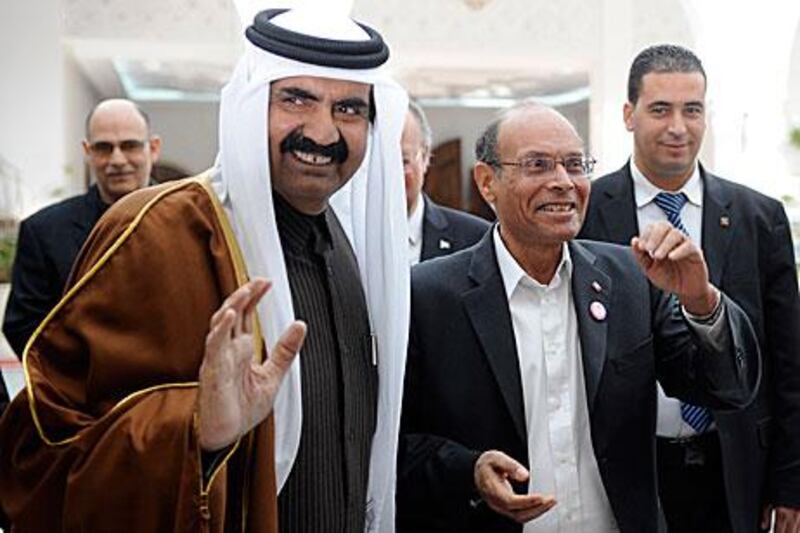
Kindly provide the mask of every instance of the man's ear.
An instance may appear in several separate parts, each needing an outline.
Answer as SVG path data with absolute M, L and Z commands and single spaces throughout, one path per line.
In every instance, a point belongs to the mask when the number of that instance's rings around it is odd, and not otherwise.
M 88 140 L 84 139 L 83 141 L 82 139 L 82 145 L 84 153 L 84 154 L 87 158 L 90 157 L 91 153 L 91 146 Z
M 625 126 L 627 131 L 632 132 L 634 128 L 633 127 L 633 114 L 635 106 L 636 105 L 629 102 L 625 102 L 623 109 L 623 118 Z
M 478 161 L 473 168 L 473 178 L 478 190 L 483 198 L 490 206 L 494 206 L 495 201 L 494 184 L 495 180 L 498 179 L 496 175 L 496 169 L 487 163 Z
M 151 153 L 152 161 L 156 162 L 160 156 L 162 143 L 161 139 L 158 135 L 153 135 L 149 140 L 149 148 Z

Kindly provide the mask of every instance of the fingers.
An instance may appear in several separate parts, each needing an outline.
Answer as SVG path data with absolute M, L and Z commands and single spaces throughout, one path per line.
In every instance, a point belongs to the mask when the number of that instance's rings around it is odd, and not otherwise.
M 635 258 L 641 267 L 646 271 L 651 267 L 654 261 L 647 250 L 642 240 L 638 237 L 633 237 L 631 241 L 631 245 Z
M 254 314 L 257 304 L 266 293 L 273 287 L 271 282 L 262 278 L 254 278 L 251 283 L 253 283 L 251 295 L 249 300 L 245 306 L 242 315 L 242 323 L 241 328 L 243 332 L 248 334 L 253 332 L 254 318 Z
M 797 533 L 800 529 L 800 509 L 782 506 L 777 506 L 775 509 L 775 516 L 774 533 Z
M 668 257 L 673 250 L 687 242 L 691 242 L 689 238 L 682 232 L 667 222 L 661 221 L 646 227 L 639 237 L 632 239 L 632 245 L 635 250 L 648 253 L 650 257 L 656 260 L 662 260 Z
M 550 509 L 556 504 L 555 499 L 551 496 L 539 494 L 516 494 L 509 481 L 524 482 L 529 479 L 529 472 L 519 463 L 504 453 L 494 450 L 482 453 L 476 463 L 474 476 L 476 487 L 483 500 L 494 510 L 521 523 L 534 519 Z
M 288 370 L 297 354 L 300 350 L 303 344 L 308 326 L 303 321 L 294 321 L 283 333 L 271 351 L 267 359 L 262 365 L 271 379 L 280 381 Z
M 225 344 L 230 342 L 231 335 L 236 319 L 236 313 L 231 309 L 223 309 L 218 312 L 215 325 L 213 325 L 206 338 L 205 352 L 205 356 L 204 360 L 211 364 L 215 363 L 224 351 Z
M 237 289 L 227 297 L 215 314 L 211 316 L 210 327 L 213 328 L 221 319 L 225 311 L 231 309 L 235 311 L 237 315 L 245 314 L 249 314 L 264 294 L 268 291 L 271 286 L 271 282 L 263 278 L 254 278 Z M 235 332 L 237 336 L 243 332 L 247 333 L 252 329 L 252 325 L 245 322 L 251 319 L 245 316 L 243 320 L 241 316 L 236 325 Z
M 513 518 L 519 523 L 525 523 L 537 518 L 554 507 L 556 505 L 556 501 L 553 496 L 537 494 L 534 494 L 530 496 L 534 496 L 537 497 L 529 508 L 513 512 Z
M 529 474 L 525 467 L 505 453 L 491 449 L 480 456 L 477 464 L 476 462 L 476 469 L 481 463 L 503 478 L 510 478 L 517 482 L 522 482 L 527 481 Z

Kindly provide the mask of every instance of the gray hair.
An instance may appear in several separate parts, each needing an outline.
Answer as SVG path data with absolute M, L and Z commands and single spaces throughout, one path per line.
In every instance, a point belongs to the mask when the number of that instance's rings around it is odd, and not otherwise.
M 429 155 L 432 149 L 433 140 L 431 127 L 423 110 L 419 104 L 413 100 L 409 100 L 409 110 L 417 120 L 421 130 L 423 139 L 423 147 L 426 153 Z
M 661 73 L 689 73 L 700 72 L 706 81 L 706 74 L 699 58 L 689 49 L 674 44 L 662 44 L 649 47 L 641 51 L 633 61 L 629 72 L 628 85 L 628 101 L 632 104 L 636 104 L 640 93 L 643 77 L 650 72 Z

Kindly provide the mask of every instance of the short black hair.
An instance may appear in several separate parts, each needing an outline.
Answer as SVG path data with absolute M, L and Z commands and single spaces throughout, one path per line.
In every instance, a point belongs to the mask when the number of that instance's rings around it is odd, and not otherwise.
M 662 44 L 649 47 L 641 51 L 633 61 L 629 72 L 628 83 L 628 102 L 635 105 L 638 100 L 642 84 L 642 80 L 645 75 L 652 72 L 661 73 L 671 73 L 675 72 L 686 73 L 692 73 L 697 72 L 701 73 L 705 82 L 706 74 L 699 58 L 690 50 L 681 46 L 672 44 Z
M 87 116 L 85 120 L 85 135 L 87 140 L 90 139 L 90 124 L 91 120 L 99 106 L 108 100 L 103 100 L 94 106 Z M 134 107 L 143 119 L 145 122 L 148 134 L 149 135 L 151 131 L 151 124 L 149 115 L 136 103 L 132 101 L 128 100 Z

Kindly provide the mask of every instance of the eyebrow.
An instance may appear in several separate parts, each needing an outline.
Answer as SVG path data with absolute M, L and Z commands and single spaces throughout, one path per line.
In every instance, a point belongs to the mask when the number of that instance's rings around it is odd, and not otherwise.
M 313 101 L 317 102 L 320 101 L 319 97 L 301 88 L 297 87 L 287 87 L 279 89 L 279 94 L 286 96 L 291 96 Z

